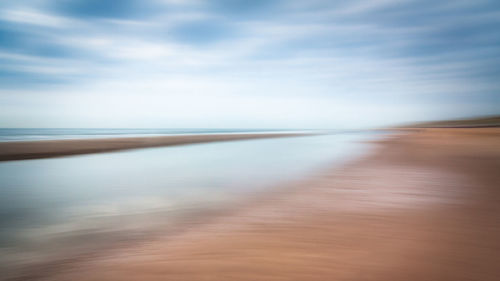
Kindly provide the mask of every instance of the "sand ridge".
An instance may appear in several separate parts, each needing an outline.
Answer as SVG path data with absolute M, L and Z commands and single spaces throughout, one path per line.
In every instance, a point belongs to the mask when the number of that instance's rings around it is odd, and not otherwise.
M 233 134 L 209 134 L 187 135 L 178 135 L 147 137 L 133 137 L 88 139 L 60 140 L 24 141 L 0 142 L 0 161 L 47 158 L 74 155 L 116 151 L 141 148 L 181 145 L 200 143 L 243 140 L 269 138 L 292 137 L 317 135 L 313 133 L 237 133 Z

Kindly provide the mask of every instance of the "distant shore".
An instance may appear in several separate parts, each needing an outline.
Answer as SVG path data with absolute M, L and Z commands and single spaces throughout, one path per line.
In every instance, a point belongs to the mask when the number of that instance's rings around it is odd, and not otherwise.
M 500 127 L 500 116 L 490 116 L 486 117 L 478 118 L 473 118 L 454 120 L 445 120 L 429 122 L 424 122 L 407 125 L 400 127 L 427 128 L 481 128 L 496 127 Z
M 457 280 L 465 278 L 485 281 L 498 279 L 500 222 L 500 194 L 498 187 L 500 180 L 500 128 L 481 128 L 477 129 L 422 129 L 400 133 L 378 143 L 378 147 L 372 154 L 348 164 L 342 168 L 333 168 L 307 180 L 294 183 L 282 193 L 270 194 L 242 205 L 234 211 L 200 224 L 197 220 L 184 222 L 186 230 L 174 236 L 168 235 L 150 240 L 146 243 L 118 249 L 86 261 L 60 266 L 58 270 L 41 274 L 43 280 L 256 280 Z
M 141 148 L 168 146 L 213 142 L 243 140 L 269 138 L 292 137 L 315 135 L 312 133 L 236 133 L 234 134 L 209 134 L 187 135 L 158 136 L 150 137 L 128 137 L 101 139 L 81 139 L 59 140 L 24 141 L 0 142 L 0 161 L 47 158 L 74 155 L 116 151 Z

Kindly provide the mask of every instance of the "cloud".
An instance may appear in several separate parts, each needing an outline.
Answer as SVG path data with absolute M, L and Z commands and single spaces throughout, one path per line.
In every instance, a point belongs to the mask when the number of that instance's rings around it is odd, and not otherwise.
M 23 24 L 28 24 L 41 26 L 56 27 L 72 24 L 72 22 L 66 18 L 49 14 L 34 10 L 28 9 L 21 10 L 11 9 L 12 10 L 7 9 L 0 14 L 0 18 L 8 22 L 13 22 Z
M 212 19 L 213 20 L 207 20 L 193 21 L 185 23 L 182 23 L 174 27 L 169 33 L 175 40 L 184 43 L 195 45 L 203 45 L 213 43 L 230 38 L 232 39 L 235 35 L 235 29 L 234 24 L 226 22 L 218 22 Z
M 284 1 L 280 0 L 256 0 L 252 1 L 238 0 L 215 0 L 213 1 L 206 1 L 208 8 L 216 13 L 227 17 L 248 18 L 252 18 L 272 15 L 272 13 L 280 10 L 280 4 L 283 4 Z
M 122 0 L 118 1 L 110 0 L 61 0 L 59 1 L 53 1 L 51 8 L 56 11 L 67 16 L 81 18 L 130 18 L 147 16 L 154 14 L 156 6 L 154 1 L 142 0 L 144 1 L 132 0 Z
M 61 51 L 57 45 L 53 44 L 44 38 L 44 36 L 39 34 L 35 32 L 23 30 L 15 27 L 12 27 L 7 24 L 0 26 L 0 45 L 3 50 L 11 50 L 16 52 L 25 53 L 47 55 L 47 56 L 60 54 L 64 56 L 64 52 L 60 52 Z

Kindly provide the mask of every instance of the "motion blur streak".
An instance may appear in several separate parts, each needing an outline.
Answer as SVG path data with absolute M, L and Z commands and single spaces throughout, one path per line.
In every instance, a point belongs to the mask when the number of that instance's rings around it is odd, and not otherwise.
M 4 0 L 0 0 L 0 281 L 104 281 L 140 280 L 207 281 L 370 281 L 499 281 L 500 273 L 500 0 Z

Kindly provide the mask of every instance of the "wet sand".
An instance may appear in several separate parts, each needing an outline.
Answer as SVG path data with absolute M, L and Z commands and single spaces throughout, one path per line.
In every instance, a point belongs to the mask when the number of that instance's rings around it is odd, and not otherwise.
M 141 148 L 180 145 L 199 143 L 242 140 L 268 138 L 288 137 L 313 135 L 309 133 L 263 133 L 257 134 L 254 133 L 250 134 L 214 134 L 192 135 L 167 136 L 145 137 L 131 137 L 100 139 L 53 140 L 33 141 L 0 142 L 0 161 L 47 158 L 71 155 L 105 152 Z
M 114 250 L 85 261 L 63 265 L 56 270 L 41 275 L 43 280 L 294 280 L 500 280 L 500 128 L 483 128 L 479 129 L 423 129 L 404 131 L 386 140 L 378 142 L 374 151 L 364 158 L 352 162 L 339 169 L 325 170 L 313 177 L 296 183 L 282 191 L 255 198 L 228 213 L 217 216 L 208 221 L 188 220 L 184 222 L 184 230 L 174 235 L 160 236 L 138 244 Z

